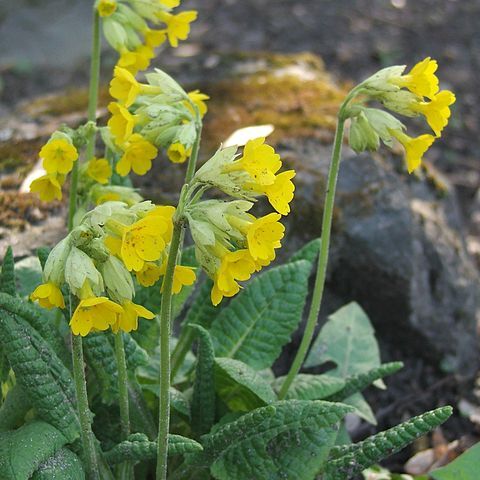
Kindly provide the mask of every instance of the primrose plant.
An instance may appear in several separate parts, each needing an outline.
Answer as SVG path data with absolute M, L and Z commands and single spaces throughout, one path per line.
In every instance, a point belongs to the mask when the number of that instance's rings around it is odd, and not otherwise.
M 173 12 L 180 0 L 98 0 L 94 6 L 88 122 L 75 128 L 60 127 L 40 151 L 44 172 L 30 187 L 46 202 L 62 198 L 62 186 L 69 177 L 68 235 L 52 249 L 38 250 L 43 280 L 27 299 L 17 292 L 12 250 L 6 251 L 0 283 L 0 348 L 2 395 L 0 414 L 0 473 L 1 479 L 167 479 L 205 479 L 236 480 L 259 479 L 338 480 L 350 478 L 444 422 L 452 412 L 449 406 L 434 410 L 357 443 L 350 443 L 344 424 L 345 415 L 354 412 L 374 424 L 375 418 L 360 391 L 402 367 L 400 363 L 381 364 L 371 323 L 358 305 L 351 303 L 331 315 L 312 344 L 325 282 L 334 200 L 346 121 L 350 121 L 349 144 L 356 152 L 377 150 L 381 141 L 390 147 L 397 141 L 405 148 L 408 172 L 420 169 L 422 156 L 446 126 L 455 97 L 450 91 L 439 91 L 436 62 L 427 57 L 406 74 L 402 65 L 383 69 L 354 88 L 340 107 L 323 213 L 322 237 L 306 245 L 283 265 L 272 266 L 285 233 L 282 218 L 289 214 L 294 192 L 295 171 L 284 169 L 279 154 L 262 138 L 251 139 L 243 147 L 221 148 L 197 169 L 202 123 L 209 97 L 198 90 L 187 92 L 170 76 L 158 69 L 145 73 L 141 83 L 136 74 L 147 69 L 156 49 L 166 42 L 175 47 L 187 37 L 196 11 Z M 146 175 L 161 152 L 174 164 L 187 164 L 177 206 L 155 205 L 132 188 L 129 174 Z M 108 43 L 120 54 L 110 85 L 111 102 L 106 127 L 96 120 L 101 29 Z M 302 319 L 312 268 L 316 276 L 302 341 L 288 374 L 276 378 L 271 368 Z M 410 137 L 403 123 L 391 113 L 409 117 L 424 116 L 433 133 Z M 337 367 L 324 374 L 299 373 L 302 366 L 316 366 L 332 360 Z M 256 201 L 269 205 L 270 213 L 255 217 Z M 221 200 L 208 198 L 209 190 L 224 192 Z M 172 321 L 181 321 L 178 337 L 172 334 Z M 185 230 L 194 244 L 184 249 Z

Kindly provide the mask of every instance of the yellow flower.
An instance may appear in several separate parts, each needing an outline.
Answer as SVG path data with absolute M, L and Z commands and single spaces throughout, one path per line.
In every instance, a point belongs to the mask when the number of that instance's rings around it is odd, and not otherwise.
M 121 238 L 110 235 L 106 235 L 104 241 L 105 245 L 111 254 L 115 256 L 120 257 L 121 256 L 120 252 L 121 252 L 122 241 Z
M 115 137 L 118 144 L 123 144 L 131 134 L 132 135 L 135 124 L 135 118 L 128 110 L 128 109 L 116 102 L 112 102 L 108 105 L 108 109 L 112 115 L 108 121 L 107 124 L 110 130 Z
M 167 36 L 172 47 L 178 47 L 178 40 L 184 40 L 187 38 L 190 31 L 190 23 L 196 20 L 197 16 L 197 11 L 185 11 L 175 15 L 165 12 L 160 12 L 159 17 L 167 26 Z
M 278 221 L 282 216 L 276 213 L 272 213 L 257 219 L 249 226 L 247 233 L 248 250 L 254 260 L 266 260 L 275 258 L 275 249 L 281 247 L 280 241 L 284 235 L 285 227 Z
M 114 69 L 114 76 L 110 83 L 109 93 L 114 98 L 121 102 L 127 107 L 131 106 L 134 102 L 141 89 L 141 85 L 137 81 L 130 71 L 117 65 Z
M 53 174 L 48 174 L 34 180 L 30 186 L 30 191 L 38 193 L 42 201 L 49 202 L 55 199 L 60 200 L 62 197 L 61 184 L 59 180 L 63 180 L 61 177 Z
M 430 102 L 419 102 L 413 105 L 412 108 L 425 116 L 428 123 L 434 132 L 436 136 L 440 136 L 443 129 L 448 123 L 448 120 L 451 114 L 449 106 L 455 102 L 455 96 L 452 91 L 444 90 L 433 96 Z
M 101 184 L 107 184 L 112 174 L 112 169 L 109 163 L 106 159 L 102 158 L 101 159 L 93 158 L 88 162 L 87 171 L 87 175 L 94 180 Z
M 166 7 L 169 8 L 174 8 L 180 5 L 180 0 L 160 0 L 160 3 Z
M 187 149 L 181 143 L 177 142 L 170 145 L 167 151 L 168 158 L 174 163 L 183 163 L 190 157 L 192 150 L 191 148 Z
M 166 30 L 158 30 L 148 29 L 144 32 L 145 38 L 145 42 L 146 46 L 152 48 L 156 48 L 163 44 L 166 40 L 167 36 Z
M 240 287 L 236 280 L 243 281 L 248 280 L 257 267 L 247 248 L 227 253 L 221 258 L 221 263 L 214 279 L 214 287 L 211 293 L 211 297 L 213 305 L 218 305 L 223 297 L 230 297 L 238 293 Z
M 98 4 L 97 5 L 97 9 L 100 16 L 101 17 L 107 17 L 111 15 L 116 11 L 117 7 L 117 2 L 114 0 L 99 0 Z
M 188 92 L 188 96 L 193 103 L 195 104 L 198 109 L 200 116 L 203 117 L 206 113 L 208 109 L 205 101 L 211 99 L 207 94 L 201 93 L 198 89 L 193 91 Z M 187 103 L 187 105 L 193 113 L 191 105 Z
M 91 330 L 106 330 L 118 321 L 118 316 L 124 313 L 123 308 L 106 297 L 89 297 L 81 300 L 71 318 L 70 325 L 73 334 L 76 335 L 86 336 Z
M 40 285 L 34 290 L 30 296 L 30 300 L 34 301 L 38 300 L 38 303 L 44 308 L 50 309 L 56 307 L 61 308 L 65 308 L 65 304 L 63 296 L 61 291 L 58 286 L 53 283 L 49 282 Z
M 117 316 L 117 320 L 112 326 L 112 332 L 117 333 L 120 329 L 127 333 L 133 330 L 137 330 L 138 326 L 138 317 L 149 319 L 153 319 L 156 315 L 150 311 L 142 306 L 134 303 L 130 301 L 123 302 L 123 312 Z
M 435 137 L 431 135 L 425 134 L 415 138 L 410 137 L 403 132 L 395 130 L 396 131 L 390 130 L 391 134 L 402 144 L 405 149 L 406 159 L 408 172 L 411 173 L 421 165 L 422 158 L 424 154 L 433 143 L 435 139 Z
M 155 57 L 155 53 L 153 47 L 149 45 L 141 45 L 133 51 L 129 51 L 127 50 L 122 53 L 117 63 L 117 66 L 129 71 L 132 75 L 136 75 L 139 71 L 147 69 L 150 64 L 150 60 Z
M 52 174 L 59 173 L 66 174 L 72 170 L 74 161 L 78 159 L 78 153 L 75 147 L 65 139 L 53 139 L 41 148 L 39 155 L 43 160 L 43 166 L 47 173 Z
M 176 265 L 174 271 L 172 290 L 172 294 L 179 294 L 184 286 L 190 286 L 195 282 L 196 278 L 195 272 L 193 268 L 188 266 Z M 164 275 L 166 271 L 166 262 L 163 262 L 161 269 L 162 275 Z M 164 287 L 164 283 L 162 283 L 161 292 L 163 292 Z
M 125 150 L 119 162 L 116 164 L 116 172 L 122 176 L 126 176 L 132 170 L 139 175 L 143 175 L 151 169 L 152 164 L 152 160 L 156 157 L 158 152 L 156 147 L 145 139 L 139 134 L 132 134 L 125 145 Z
M 258 138 L 253 140 L 248 141 L 244 149 L 243 156 L 238 160 L 230 164 L 223 167 L 224 172 L 240 171 L 242 170 L 247 172 L 258 185 L 272 185 L 275 181 L 275 173 L 281 168 L 282 164 L 280 157 L 271 146 L 264 144 L 266 138 Z
M 176 208 L 172 206 L 165 206 L 157 206 L 148 212 L 146 216 L 157 216 L 162 218 L 166 223 L 167 227 L 163 237 L 166 243 L 170 243 L 172 237 L 173 231 L 173 216 L 176 210 Z
M 438 67 L 436 60 L 432 60 L 429 56 L 415 65 L 408 74 L 391 78 L 390 82 L 400 87 L 405 87 L 413 93 L 422 97 L 432 98 L 438 91 L 439 87 L 439 81 L 435 74 Z
M 131 225 L 123 228 L 122 241 L 120 252 L 121 257 L 128 270 L 140 271 L 146 262 L 153 262 L 159 259 L 166 245 L 165 236 L 168 232 L 169 228 L 168 222 L 163 217 L 153 215 L 147 216 Z
M 119 201 L 122 199 L 121 198 L 120 194 L 113 192 L 107 192 L 95 198 L 95 204 L 98 205 L 111 201 Z
M 137 280 L 139 284 L 146 287 L 153 286 L 159 279 L 163 275 L 161 267 L 151 262 L 145 262 L 143 268 L 135 273 Z

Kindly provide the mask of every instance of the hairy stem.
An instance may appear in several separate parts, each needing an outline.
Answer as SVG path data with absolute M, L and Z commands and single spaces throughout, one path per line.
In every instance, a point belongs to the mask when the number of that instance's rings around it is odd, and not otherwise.
M 172 288 L 175 268 L 182 238 L 182 232 L 184 220 L 183 214 L 188 186 L 194 176 L 199 149 L 201 134 L 201 122 L 197 114 L 197 133 L 191 156 L 188 162 L 184 185 L 181 192 L 178 206 L 174 218 L 174 226 L 163 284 L 163 288 L 160 315 L 160 368 L 159 385 L 160 389 L 159 402 L 159 428 L 157 446 L 157 457 L 156 480 L 163 480 L 167 479 L 167 468 L 168 438 L 170 415 L 170 401 L 169 394 L 171 373 L 170 340 L 172 316 Z

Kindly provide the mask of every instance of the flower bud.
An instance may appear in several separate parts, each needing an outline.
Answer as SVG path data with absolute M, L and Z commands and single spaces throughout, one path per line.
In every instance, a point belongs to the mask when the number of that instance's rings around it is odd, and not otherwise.
M 101 274 L 96 268 L 91 258 L 87 254 L 76 247 L 72 247 L 67 259 L 65 267 L 65 280 L 68 284 L 72 292 L 77 296 L 81 296 L 81 291 L 86 281 L 87 282 L 95 295 L 100 295 L 103 290 L 103 280 Z
M 132 300 L 134 293 L 134 287 L 131 275 L 126 268 L 121 260 L 113 256 L 109 256 L 107 260 L 101 265 L 101 270 L 106 289 L 109 297 L 118 303 L 122 303 L 126 300 Z
M 358 153 L 362 152 L 366 150 L 371 151 L 376 151 L 380 145 L 379 136 L 372 127 L 364 113 L 362 112 L 353 118 L 352 117 L 349 135 L 349 144 L 352 149 Z
M 103 20 L 103 30 L 105 37 L 107 41 L 115 50 L 120 51 L 124 50 L 128 43 L 128 39 L 127 32 L 122 24 L 117 21 L 111 17 L 105 17 Z

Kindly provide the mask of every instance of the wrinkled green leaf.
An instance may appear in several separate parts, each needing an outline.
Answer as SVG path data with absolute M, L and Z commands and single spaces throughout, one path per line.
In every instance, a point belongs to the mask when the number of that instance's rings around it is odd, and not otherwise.
M 338 392 L 344 387 L 345 383 L 342 379 L 328 375 L 302 374 L 297 374 L 291 385 L 287 394 L 286 399 L 311 400 L 320 400 L 328 397 Z M 273 383 L 272 385 L 275 391 L 279 392 L 286 377 L 278 377 Z
M 232 411 L 248 411 L 275 402 L 277 398 L 269 383 L 257 372 L 247 365 L 238 360 L 227 358 L 215 358 L 215 388 L 218 395 Z
M 15 265 L 13 253 L 11 246 L 9 246 L 6 251 L 4 257 L 0 274 L 0 292 L 2 292 L 14 296 L 16 295 L 15 270 Z
M 210 330 L 217 355 L 223 357 L 234 358 L 242 361 L 254 369 L 259 370 L 270 367 L 281 352 L 281 348 L 290 340 L 291 335 L 300 322 L 308 290 L 308 279 L 312 265 L 306 261 L 299 261 L 270 269 L 257 277 L 247 285 L 215 319 Z
M 430 476 L 435 480 L 476 480 L 479 478 L 480 466 L 480 442 L 470 448 L 446 466 L 440 468 L 430 472 Z
M 38 469 L 31 478 L 33 480 L 85 480 L 85 473 L 83 469 L 82 462 L 76 454 L 66 448 L 62 448 L 40 465 Z
M 13 388 L 8 391 L 6 398 L 0 408 L 0 432 L 13 429 L 19 426 L 23 421 L 27 412 L 31 409 L 31 404 L 27 394 L 19 384 L 16 384 Z
M 294 254 L 293 254 L 289 260 L 291 262 L 293 262 L 301 260 L 305 260 L 313 264 L 317 257 L 318 256 L 321 243 L 321 238 L 317 238 L 312 240 L 306 244 L 301 248 Z

